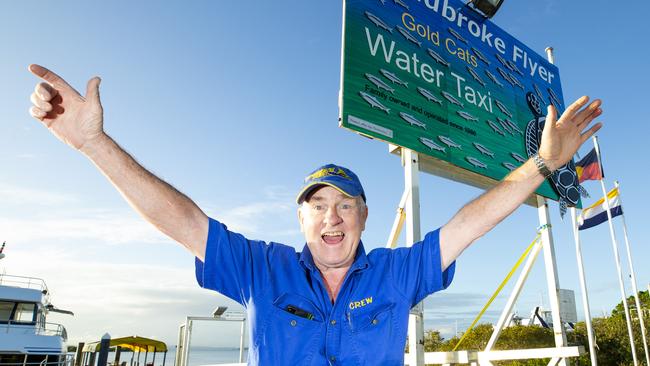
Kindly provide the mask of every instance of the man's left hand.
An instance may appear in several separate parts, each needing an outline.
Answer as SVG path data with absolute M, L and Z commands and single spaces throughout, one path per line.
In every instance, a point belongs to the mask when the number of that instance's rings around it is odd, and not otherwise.
M 601 104 L 601 100 L 597 99 L 588 104 L 589 100 L 589 96 L 583 96 L 577 100 L 566 109 L 558 121 L 557 116 L 557 111 L 554 106 L 549 105 L 541 142 L 539 150 L 539 154 L 544 160 L 551 171 L 555 170 L 570 161 L 581 145 L 603 126 L 601 123 L 597 123 L 588 129 L 590 123 L 602 113 Z

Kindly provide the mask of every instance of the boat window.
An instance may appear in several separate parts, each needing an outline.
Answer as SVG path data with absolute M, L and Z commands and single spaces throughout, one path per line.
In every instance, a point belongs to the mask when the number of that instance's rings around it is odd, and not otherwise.
M 4 301 L 0 301 L 0 322 L 6 322 L 10 320 L 15 303 L 13 302 Z
M 19 303 L 17 306 L 14 317 L 14 321 L 19 322 L 35 322 L 36 312 L 36 304 L 32 303 Z
M 0 354 L 0 365 L 22 365 L 25 360 L 26 355 L 22 354 Z

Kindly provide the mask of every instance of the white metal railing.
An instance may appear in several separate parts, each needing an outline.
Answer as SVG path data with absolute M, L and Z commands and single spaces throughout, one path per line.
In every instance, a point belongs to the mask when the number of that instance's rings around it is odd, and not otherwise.
M 39 290 L 47 294 L 47 287 L 44 280 L 39 278 L 22 276 L 16 276 L 12 275 L 0 274 L 0 285 L 4 285 L 23 288 Z
M 43 362 L 45 361 L 35 362 L 0 362 L 0 366 L 72 366 L 74 362 L 68 362 L 67 359 L 64 359 L 60 361 L 51 361 Z M 65 355 L 60 355 L 63 356 Z
M 67 332 L 64 326 L 60 324 L 54 323 L 46 323 L 44 327 L 39 329 L 38 329 L 36 334 L 40 335 L 53 336 L 60 336 L 65 340 L 67 340 Z
M 63 340 L 67 340 L 67 331 L 63 325 L 54 323 L 47 323 L 42 327 L 36 328 L 35 323 L 31 322 L 21 322 L 9 321 L 6 323 L 0 323 L 0 333 L 25 334 L 31 334 L 45 336 L 59 336 L 63 338 Z
M 74 366 L 74 355 L 70 354 L 62 354 L 55 355 L 46 355 L 42 361 L 27 362 L 27 355 L 24 356 L 22 361 L 18 362 L 0 362 L 0 366 Z

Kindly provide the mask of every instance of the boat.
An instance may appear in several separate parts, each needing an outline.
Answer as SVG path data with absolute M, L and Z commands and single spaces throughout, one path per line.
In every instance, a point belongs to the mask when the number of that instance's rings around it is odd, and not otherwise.
M 109 334 L 105 334 L 102 340 L 84 344 L 80 354 L 80 362 L 76 362 L 81 365 L 87 365 L 136 366 L 143 365 L 148 366 L 152 366 L 156 365 L 156 355 L 162 352 L 163 360 L 161 366 L 165 366 L 168 348 L 164 342 L 149 338 L 142 337 L 137 335 L 124 337 L 112 338 Z M 130 361 L 121 361 L 121 355 L 125 352 L 131 352 Z M 113 351 L 114 359 L 111 363 L 108 360 L 108 353 Z M 145 354 L 143 363 L 140 363 L 141 353 Z M 153 358 L 149 361 L 148 357 L 151 352 Z M 102 362 L 102 351 L 105 355 Z
M 48 313 L 55 312 L 73 315 L 72 312 L 55 308 L 50 301 L 50 292 L 44 280 L 39 278 L 22 276 L 9 275 L 0 271 L 0 365 L 25 366 L 71 366 L 73 362 L 73 356 L 67 356 L 67 332 L 63 325 L 46 322 Z M 0 249 L 0 261 L 5 257 L 4 251 L 5 242 Z

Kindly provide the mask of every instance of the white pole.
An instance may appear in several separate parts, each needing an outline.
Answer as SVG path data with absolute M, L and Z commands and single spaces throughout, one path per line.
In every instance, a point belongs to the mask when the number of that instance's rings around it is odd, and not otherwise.
M 244 342 L 245 336 L 244 338 L 245 332 L 245 326 L 246 322 L 245 318 L 242 322 L 240 330 L 240 347 L 239 358 L 239 362 L 242 363 L 244 362 Z
M 189 362 L 191 343 L 192 329 L 193 325 L 193 321 L 188 317 L 185 329 L 186 331 L 185 346 L 185 350 L 184 348 L 185 353 L 183 359 L 183 366 L 189 366 Z
M 410 191 L 405 207 L 406 211 L 406 246 L 410 247 L 415 243 L 421 241 L 420 222 L 419 179 L 419 161 L 418 154 L 410 149 L 402 148 L 402 155 L 405 172 L 405 189 Z M 409 340 L 409 360 L 408 364 L 411 366 L 424 366 L 424 340 L 423 317 L 423 304 L 419 303 L 411 309 L 409 316 L 409 326 L 408 330 Z
M 179 332 L 178 336 L 176 352 L 175 357 L 174 366 L 182 366 L 182 356 L 184 352 L 184 332 L 185 324 L 181 324 L 179 327 Z
M 650 365 L 650 359 L 647 342 L 643 313 L 638 293 L 637 282 L 633 265 L 631 251 L 628 238 L 625 218 L 623 211 L 621 215 L 622 222 L 627 254 L 628 264 L 631 275 L 631 282 L 638 314 L 646 360 L 646 365 Z M 616 188 L 618 189 L 619 203 L 621 207 L 623 206 L 621 193 L 618 180 L 614 182 Z
M 564 347 L 568 345 L 565 331 L 561 319 L 559 309 L 559 288 L 560 288 L 554 248 L 553 238 L 550 225 L 550 215 L 546 199 L 537 195 L 538 213 L 540 226 L 548 225 L 548 229 L 542 231 L 541 237 L 543 245 L 544 260 L 549 300 L 549 305 L 551 309 L 553 325 L 554 338 L 556 347 Z M 567 360 L 562 358 L 559 364 L 563 366 L 568 366 Z
M 548 225 L 548 229 L 542 231 L 542 239 L 549 300 L 552 316 L 554 337 L 556 347 L 564 347 L 568 345 L 565 331 L 561 319 L 559 309 L 559 281 L 556 262 L 549 209 L 545 198 L 537 195 L 537 203 L 540 226 Z M 554 65 L 553 47 L 546 47 L 547 57 L 550 63 Z M 558 362 L 562 366 L 568 366 L 567 360 L 563 358 Z
M 603 179 L 600 180 L 600 181 L 606 207 L 607 210 L 608 222 L 617 271 L 620 290 L 625 313 L 633 360 L 634 365 L 638 366 L 638 362 L 634 344 L 634 337 L 632 329 L 632 326 L 623 279 L 617 241 L 616 240 L 612 219 L 608 196 Z M 594 143 L 597 155 L 600 162 L 602 162 L 596 135 L 592 137 Z
M 594 337 L 589 304 L 583 261 L 581 250 L 581 244 L 577 222 L 576 207 L 570 207 L 575 242 L 577 262 L 582 297 L 583 307 L 585 318 L 585 323 L 587 331 L 591 362 L 592 366 L 597 366 L 596 352 L 595 347 Z

